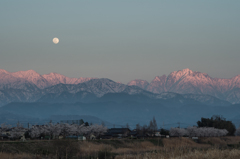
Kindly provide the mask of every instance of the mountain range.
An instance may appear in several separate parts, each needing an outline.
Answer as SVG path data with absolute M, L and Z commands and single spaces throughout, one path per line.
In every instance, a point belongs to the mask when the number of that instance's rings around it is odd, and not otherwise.
M 41 75 L 32 70 L 15 72 L 10 72 L 0 69 L 0 106 L 13 102 L 72 102 L 88 102 L 93 101 L 109 93 L 125 93 L 130 95 L 141 94 L 150 98 L 158 99 L 167 98 L 171 98 L 177 94 L 181 94 L 183 98 L 192 99 L 199 101 L 213 103 L 240 103 L 240 75 L 234 77 L 230 79 L 213 78 L 204 73 L 194 72 L 189 69 L 184 69 L 179 71 L 175 71 L 169 74 L 170 75 L 157 76 L 149 83 L 144 80 L 136 80 L 130 81 L 127 85 L 104 78 L 70 78 L 60 74 L 54 73 Z
M 192 70 L 188 69 L 182 69 L 184 70 L 175 71 L 171 73 L 167 76 L 166 75 L 160 76 L 156 76 L 149 84 L 147 81 L 141 80 L 134 80 L 129 82 L 128 85 L 134 85 L 139 87 L 145 90 L 155 93 L 169 92 L 173 92 L 181 94 L 202 94 L 209 95 L 213 96 L 222 100 L 225 100 L 232 103 L 239 103 L 240 101 L 240 75 L 234 77 L 229 79 L 213 78 L 208 75 L 209 74 L 198 72 L 193 72 Z
M 106 78 L 70 78 L 56 73 L 52 73 L 45 75 L 41 75 L 32 70 L 15 72 L 12 73 L 5 70 L 0 70 L 0 113 L 1 115 L 0 122 L 15 123 L 18 121 L 23 121 L 35 123 L 42 123 L 51 119 L 55 116 L 54 120 L 59 121 L 65 119 L 79 118 L 79 116 L 87 115 L 87 120 L 97 122 L 103 121 L 121 125 L 127 123 L 133 125 L 137 123 L 142 123 L 146 124 L 155 116 L 157 121 L 164 122 L 166 124 L 176 123 L 180 121 L 190 124 L 194 124 L 202 117 L 210 117 L 213 115 L 224 115 L 226 118 L 234 120 L 236 125 L 239 124 L 239 114 L 240 108 L 238 103 L 240 103 L 240 75 L 229 79 L 223 79 L 213 78 L 204 73 L 194 72 L 188 69 L 171 72 L 169 75 L 157 76 L 149 83 L 143 80 L 134 80 L 126 84 L 119 83 Z

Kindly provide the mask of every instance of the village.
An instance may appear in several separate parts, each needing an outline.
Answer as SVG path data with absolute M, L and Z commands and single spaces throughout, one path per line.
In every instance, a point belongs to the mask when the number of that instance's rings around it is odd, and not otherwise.
M 224 118 L 220 116 L 214 116 L 211 118 L 201 118 L 201 120 L 197 122 L 198 126 L 191 126 L 183 128 L 175 127 L 168 129 L 159 128 L 154 117 L 150 121 L 148 125 L 144 125 L 136 124 L 136 127 L 132 128 L 128 125 L 118 128 L 114 127 L 109 129 L 102 121 L 102 124 L 94 124 L 86 122 L 82 120 L 70 120 L 54 123 L 50 121 L 45 124 L 23 126 L 20 122 L 13 126 L 5 124 L 1 124 L 0 133 L 0 157 L 13 159 L 18 158 L 83 158 L 89 158 L 108 159 L 113 158 L 117 159 L 128 158 L 140 158 L 142 159 L 150 156 L 150 158 L 159 158 L 160 155 L 163 158 L 168 158 L 174 156 L 188 155 L 188 152 L 195 154 L 196 152 L 202 155 L 209 154 L 221 157 L 222 155 L 218 152 L 222 149 L 226 149 L 223 155 L 228 155 L 239 156 L 240 152 L 234 149 L 236 147 L 240 147 L 240 128 L 235 129 L 235 126 Z M 203 151 L 207 153 L 202 153 Z
M 169 130 L 162 128 L 158 129 L 156 121 L 154 117 L 153 118 L 148 125 L 140 126 L 138 123 L 135 128 L 131 130 L 128 126 L 120 128 L 107 128 L 104 123 L 100 125 L 96 124 L 89 124 L 81 119 L 79 123 L 57 123 L 55 124 L 50 121 L 49 123 L 41 125 L 31 125 L 26 128 L 21 123 L 17 123 L 15 127 L 11 127 L 11 125 L 1 124 L 0 131 L 0 140 L 18 140 L 22 141 L 33 140 L 45 140 L 68 139 L 84 140 L 107 139 L 136 139 L 159 138 L 182 137 L 189 137 L 196 140 L 199 137 L 213 137 L 232 136 L 227 129 L 220 129 L 212 127 L 199 127 L 195 126 L 186 128 L 174 127 Z M 238 128 L 235 133 L 235 135 L 239 135 L 240 129 Z

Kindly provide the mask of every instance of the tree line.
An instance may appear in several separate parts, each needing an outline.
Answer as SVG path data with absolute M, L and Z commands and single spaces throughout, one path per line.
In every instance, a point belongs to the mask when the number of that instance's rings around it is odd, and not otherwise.
M 83 135 L 87 137 L 90 137 L 90 135 L 95 135 L 93 136 L 97 137 L 107 132 L 107 127 L 106 127 L 102 125 L 89 125 L 88 123 L 84 123 L 80 125 L 76 124 L 63 123 L 59 124 L 60 123 L 54 124 L 50 122 L 49 123 L 42 125 L 32 125 L 30 129 L 27 129 L 23 127 L 19 122 L 16 126 L 17 127 L 11 127 L 11 125 L 3 124 L 1 124 L 0 134 L 1 132 L 1 134 L 9 130 L 11 131 L 10 137 L 16 139 L 20 138 L 23 134 L 28 137 L 35 138 L 39 138 L 47 136 L 51 139 L 53 139 L 59 137 L 60 135 L 64 137 L 64 138 L 68 136 L 76 136 Z
M 214 115 L 210 118 L 201 118 L 201 120 L 197 121 L 197 126 L 190 127 L 186 128 L 181 128 L 179 127 L 168 130 L 161 128 L 159 135 L 182 136 L 189 136 L 191 137 L 196 136 L 200 137 L 215 136 L 236 135 L 240 135 L 240 128 L 236 129 L 235 125 L 231 121 L 227 121 L 226 119 L 221 116 Z M 30 129 L 28 129 L 26 136 L 33 138 L 39 138 L 47 136 L 52 139 L 57 137 L 61 135 L 62 137 L 83 135 L 89 137 L 93 135 L 97 137 L 106 133 L 108 129 L 104 124 L 100 125 L 90 125 L 82 120 L 78 124 L 60 123 L 54 124 L 50 122 L 44 125 L 32 125 Z M 156 136 L 156 132 L 159 131 L 155 117 L 149 122 L 149 125 L 146 124 L 142 126 L 140 124 L 136 124 L 135 130 L 138 134 L 143 136 L 147 134 L 150 136 Z M 26 129 L 19 123 L 17 123 L 16 127 L 11 127 L 11 125 L 1 124 L 0 133 L 6 132 L 9 129 L 11 129 L 11 138 L 20 138 Z M 129 126 L 127 123 L 126 127 L 129 128 Z

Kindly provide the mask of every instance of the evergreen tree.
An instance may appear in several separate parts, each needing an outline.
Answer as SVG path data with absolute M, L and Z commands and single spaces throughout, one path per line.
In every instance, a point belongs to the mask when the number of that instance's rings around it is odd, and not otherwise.
M 209 120 L 209 118 L 202 118 L 200 119 L 202 120 L 197 122 L 199 128 L 200 127 L 213 127 L 219 129 L 225 129 L 229 132 L 228 133 L 227 135 L 231 135 L 231 136 L 235 134 L 236 129 L 235 125 L 230 121 L 225 121 L 227 120 L 223 117 L 218 115 L 216 115 L 212 116 Z

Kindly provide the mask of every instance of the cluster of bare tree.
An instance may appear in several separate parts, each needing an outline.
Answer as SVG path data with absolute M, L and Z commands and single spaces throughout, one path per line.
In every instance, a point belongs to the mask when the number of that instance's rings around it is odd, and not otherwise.
M 136 124 L 136 130 L 139 134 L 143 135 L 147 133 L 151 135 L 155 135 L 155 133 L 157 130 L 158 129 L 156 119 L 155 121 L 155 117 L 154 116 L 152 120 L 150 120 L 149 125 L 146 125 L 146 124 L 142 126 L 139 125 L 141 124 Z
M 170 131 L 170 136 L 177 136 L 181 137 L 181 136 L 198 137 L 215 137 L 226 136 L 228 133 L 229 132 L 225 129 L 218 129 L 211 127 L 188 127 L 187 129 L 183 128 L 171 128 Z
M 11 128 L 11 125 L 8 125 L 4 123 L 1 124 L 0 132 L 2 135 L 2 133 L 7 131 L 7 130 Z
M 45 125 L 33 125 L 31 129 L 30 130 L 30 136 L 33 138 L 37 138 L 41 136 L 50 136 L 50 138 L 54 138 L 60 136 L 58 135 L 62 135 L 64 137 L 72 135 L 83 135 L 88 136 L 93 135 L 97 137 L 97 136 L 101 135 L 106 132 L 107 132 L 107 128 L 102 125 L 93 125 L 87 126 L 84 124 L 81 125 L 64 123 L 65 124 L 57 124 L 49 123 Z
M 0 133 L 2 134 L 6 132 L 7 130 L 11 129 L 11 132 L 10 137 L 13 138 L 19 138 L 24 134 L 26 130 L 23 126 L 22 124 L 18 123 L 17 123 L 16 127 L 12 127 L 11 125 L 8 125 L 4 123 L 2 124 L 1 125 Z

